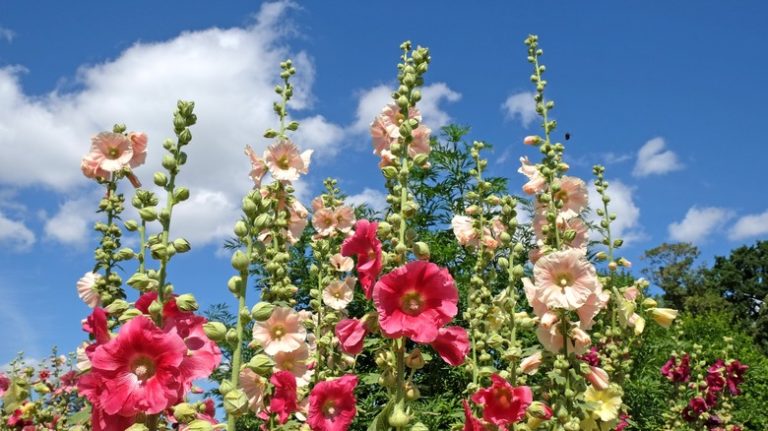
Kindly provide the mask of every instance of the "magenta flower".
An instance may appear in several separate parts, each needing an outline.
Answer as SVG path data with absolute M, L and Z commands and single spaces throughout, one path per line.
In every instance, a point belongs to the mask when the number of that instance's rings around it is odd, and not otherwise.
M 457 326 L 453 326 L 439 329 L 437 338 L 430 344 L 434 348 L 445 362 L 453 366 L 458 366 L 464 363 L 470 348 L 469 340 L 467 332 L 464 328 Z
M 661 371 L 662 375 L 672 382 L 677 383 L 687 382 L 690 378 L 690 356 L 686 354 L 681 359 L 679 365 L 677 362 L 677 358 L 673 356 L 662 366 Z
M 514 387 L 508 382 L 497 374 L 491 375 L 492 385 L 490 388 L 480 388 L 472 397 L 472 401 L 483 406 L 483 419 L 502 428 L 520 421 L 525 417 L 526 410 L 532 402 L 533 397 L 531 389 L 526 386 Z
M 372 294 L 372 289 L 381 270 L 382 266 L 382 257 L 381 243 L 377 236 L 377 223 L 362 219 L 356 222 L 354 235 L 344 240 L 341 249 L 342 256 L 356 256 L 357 260 L 357 270 L 361 285 L 366 293 L 366 298 L 370 299 Z
M 289 416 L 298 410 L 297 401 L 297 385 L 295 376 L 290 371 L 278 371 L 271 376 L 270 381 L 275 388 L 269 406 L 270 412 L 277 415 L 279 424 L 284 424 L 287 420 Z
M 341 348 L 346 353 L 352 355 L 357 355 L 362 351 L 364 338 L 367 333 L 367 330 L 363 322 L 357 319 L 343 319 L 335 326 L 335 336 L 339 339 Z
M 357 377 L 353 374 L 348 374 L 335 380 L 318 382 L 314 387 L 309 396 L 309 409 L 307 423 L 313 431 L 347 431 L 356 414 L 356 400 L 354 394 L 354 390 L 357 383 Z

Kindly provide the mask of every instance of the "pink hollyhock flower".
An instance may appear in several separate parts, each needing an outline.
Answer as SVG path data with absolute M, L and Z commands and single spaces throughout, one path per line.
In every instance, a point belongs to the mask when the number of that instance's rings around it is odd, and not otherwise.
M 248 157 L 251 163 L 251 170 L 249 175 L 254 182 L 256 188 L 261 187 L 262 180 L 268 170 L 267 165 L 263 158 L 259 157 L 254 151 L 251 146 L 245 146 L 245 153 Z
M 308 343 L 305 342 L 297 349 L 290 352 L 278 352 L 274 357 L 275 369 L 278 370 L 291 372 L 296 378 L 296 382 L 298 386 L 307 386 L 312 375 L 313 371 L 309 368 L 308 364 L 310 357 L 310 351 Z
M 546 350 L 551 352 L 558 353 L 562 348 L 563 350 L 564 341 L 563 337 L 559 330 L 559 325 L 553 324 L 549 326 L 543 325 L 539 325 L 536 330 L 536 334 L 539 341 Z
M 93 308 L 99 305 L 100 301 L 100 297 L 98 292 L 95 287 L 97 282 L 101 276 L 97 273 L 91 272 L 87 272 L 84 276 L 79 279 L 76 286 L 79 296 L 88 307 Z
M 240 371 L 239 376 L 240 385 L 248 399 L 249 409 L 257 415 L 261 415 L 265 410 L 264 401 L 264 397 L 266 390 L 266 380 L 261 376 L 257 374 L 249 368 L 245 368 Z
M 621 414 L 619 418 L 619 422 L 616 426 L 614 430 L 615 431 L 622 431 L 630 425 L 629 421 L 630 417 L 628 414 Z
M 310 163 L 310 160 L 313 150 L 307 150 L 300 154 L 297 147 L 290 140 L 282 139 L 276 143 L 270 145 L 265 153 L 264 159 L 269 171 L 274 179 L 280 181 L 294 181 L 298 179 L 301 174 L 307 174 Z
M 357 221 L 353 236 L 346 238 L 343 243 L 341 249 L 342 256 L 356 256 L 357 260 L 357 270 L 361 285 L 366 293 L 366 298 L 370 299 L 372 294 L 373 287 L 380 272 L 382 267 L 382 258 L 381 243 L 377 236 L 377 223 L 362 219 Z
M 353 208 L 346 206 L 339 206 L 334 212 L 335 223 L 336 229 L 340 232 L 345 234 L 349 233 L 354 225 L 356 220 Z
M 343 319 L 335 326 L 335 336 L 339 339 L 342 350 L 346 353 L 352 355 L 357 355 L 362 351 L 364 339 L 367 333 L 367 329 L 362 321 L 357 319 Z
M 536 352 L 527 357 L 522 360 L 520 364 L 520 368 L 523 373 L 531 375 L 536 373 L 542 362 L 542 351 L 536 351 Z
M 690 356 L 686 353 L 681 359 L 679 365 L 677 362 L 677 358 L 673 356 L 661 367 L 661 374 L 669 380 L 676 383 L 687 382 L 690 378 Z
M 486 428 L 482 421 L 474 416 L 474 415 L 467 400 L 462 400 L 462 402 L 465 418 L 465 422 L 464 426 L 463 431 L 485 431 Z
M 175 294 L 170 300 L 167 297 L 163 305 L 163 319 L 180 319 L 192 315 L 192 313 L 181 311 L 178 307 L 175 301 Z M 159 294 L 155 291 L 142 294 L 135 303 L 135 308 L 145 314 L 149 314 L 149 308 L 152 303 L 157 300 Z
M 253 331 L 253 339 L 263 347 L 266 354 L 273 356 L 279 352 L 287 352 L 295 350 L 305 342 L 307 333 L 305 327 L 301 324 L 299 314 L 291 308 L 287 307 L 276 307 L 268 320 L 260 322 L 258 321 L 254 322 Z
M 94 179 L 99 178 L 106 179 L 110 177 L 111 173 L 101 168 L 100 159 L 94 154 L 89 153 L 81 159 L 81 170 L 86 177 Z
M 478 235 L 473 226 L 473 222 L 472 218 L 465 216 L 457 215 L 452 218 L 451 224 L 455 235 L 459 244 L 463 246 L 477 246 L 478 242 Z
M 542 301 L 537 294 L 539 289 L 533 284 L 529 278 L 525 277 L 522 280 L 522 281 L 526 297 L 535 314 L 540 318 L 541 318 L 550 311 L 548 306 Z
M 393 165 L 396 158 L 388 149 L 386 150 L 382 150 L 381 153 L 381 159 L 379 163 L 379 168 L 382 168 Z
M 540 142 L 541 138 L 537 136 L 533 135 L 529 136 L 526 136 L 523 141 L 524 145 L 534 146 L 538 144 Z
M 595 292 L 590 295 L 584 305 L 583 305 L 578 309 L 576 311 L 579 317 L 580 327 L 585 330 L 591 329 L 594 323 L 594 319 L 600 311 L 606 307 L 610 299 L 610 294 L 608 291 L 604 291 L 598 280 L 598 287 Z
M 92 139 L 92 144 L 90 153 L 86 158 L 96 161 L 99 169 L 110 173 L 118 171 L 129 165 L 134 156 L 133 146 L 131 140 L 126 136 L 122 134 L 109 132 L 101 132 Z
M 399 107 L 395 104 L 389 104 L 383 108 L 380 114 L 373 121 L 370 128 L 374 149 L 374 154 L 381 155 L 383 151 L 387 151 L 393 143 L 397 142 L 400 137 L 399 127 L 404 119 Z M 414 107 L 409 109 L 409 119 L 415 119 L 421 122 L 422 118 L 417 108 Z M 427 128 L 427 136 L 429 132 Z
M 458 366 L 464 363 L 470 347 L 467 331 L 463 328 L 458 326 L 454 326 L 439 329 L 437 338 L 430 344 L 438 353 L 445 362 L 453 366 Z
M 550 308 L 558 308 L 573 310 L 580 308 L 585 304 L 591 295 L 599 289 L 599 283 L 597 279 L 595 268 L 585 259 L 583 251 L 574 249 L 552 252 L 538 260 L 534 267 L 533 273 L 537 288 L 536 296 Z
M 601 359 L 600 359 L 597 347 L 593 346 L 588 352 L 578 357 L 581 360 L 592 366 L 599 367 L 601 364 Z
M 609 377 L 606 371 L 599 367 L 594 366 L 590 366 L 590 371 L 585 378 L 598 390 L 603 390 L 608 387 L 610 382 Z
M 568 219 L 576 217 L 586 208 L 588 200 L 588 195 L 586 185 L 583 180 L 575 177 L 565 176 L 560 179 L 560 190 L 555 193 L 555 198 L 561 201 L 563 205 L 560 209 L 560 214 L 563 218 Z
M 527 194 L 532 195 L 543 191 L 546 186 L 546 180 L 544 177 L 539 171 L 537 166 L 530 163 L 527 157 L 520 157 L 521 166 L 518 170 L 518 172 L 524 175 L 528 178 L 528 182 L 523 187 L 523 191 Z
M 383 334 L 389 338 L 407 337 L 416 342 L 423 343 L 431 343 L 437 338 L 439 329 L 452 320 L 457 312 L 458 292 L 453 279 L 448 270 L 426 261 L 412 261 L 405 265 L 397 268 L 380 279 L 374 287 L 373 300 L 379 315 L 379 322 Z
M 483 406 L 483 419 L 500 427 L 505 427 L 508 425 L 518 422 L 525 417 L 525 413 L 532 401 L 532 392 L 530 388 L 526 386 L 514 387 L 496 373 L 491 376 L 492 384 L 491 388 L 480 388 L 472 397 L 472 401 Z
M 354 287 L 357 281 L 357 277 L 349 276 L 343 280 L 335 279 L 322 291 L 322 299 L 325 304 L 331 308 L 338 311 L 346 308 L 353 299 L 354 293 Z
M 187 353 L 187 348 L 182 339 L 175 334 L 165 332 L 156 327 L 151 320 L 143 316 L 138 316 L 124 324 L 116 338 L 97 347 L 91 356 L 92 367 L 91 373 L 102 380 L 103 387 L 99 394 L 98 401 L 106 414 L 113 415 L 132 416 L 140 413 L 156 414 L 178 402 L 182 395 L 179 368 Z
M 346 257 L 338 253 L 331 256 L 330 261 L 331 265 L 335 271 L 340 272 L 347 272 L 351 271 L 354 266 L 354 261 L 350 257 Z
M 354 394 L 354 390 L 357 384 L 357 377 L 353 374 L 348 374 L 337 379 L 317 383 L 309 395 L 309 411 L 307 423 L 313 431 L 347 431 L 356 414 L 356 400 Z
M 89 333 L 94 337 L 95 343 L 88 347 L 92 347 L 91 350 L 95 349 L 95 346 L 109 342 L 111 338 L 107 324 L 107 312 L 102 308 L 96 307 L 90 315 L 85 320 L 82 326 L 84 331 Z
M 290 217 L 288 223 L 288 241 L 292 244 L 298 242 L 308 223 L 307 219 L 308 215 L 308 211 L 295 197 L 291 202 L 289 208 Z
M 187 348 L 187 353 L 179 367 L 184 392 L 191 388 L 193 380 L 208 377 L 217 368 L 221 361 L 222 354 L 217 344 L 208 338 L 204 331 L 203 326 L 208 320 L 203 317 L 189 313 L 190 315 L 179 318 L 167 318 L 164 322 L 164 331 L 169 332 L 175 332 L 183 341 Z
M 408 155 L 412 158 L 420 154 L 429 154 L 431 150 L 430 139 L 431 129 L 423 125 L 420 125 L 412 131 L 412 140 L 408 147 Z
M 322 196 L 316 196 L 311 202 L 311 207 L 313 211 L 313 212 L 317 212 L 319 210 L 326 207 L 323 201 Z
M 625 290 L 623 295 L 625 299 L 629 300 L 630 301 L 635 301 L 639 293 L 639 292 L 638 288 L 634 286 L 630 286 Z
M 11 381 L 7 375 L 3 373 L 0 373 L 0 397 L 2 397 L 8 389 L 10 386 Z
M 129 132 L 128 137 L 132 144 L 133 155 L 129 163 L 132 168 L 137 167 L 145 163 L 147 154 L 147 148 L 148 138 L 146 134 L 142 132 Z
M 326 237 L 331 235 L 334 233 L 336 220 L 334 216 L 334 211 L 330 208 L 321 208 L 314 213 L 312 219 L 312 224 L 320 237 Z
M 733 360 L 729 362 L 725 369 L 726 380 L 729 391 L 732 395 L 737 395 L 741 393 L 738 387 L 743 381 L 743 377 L 748 369 L 748 366 L 743 364 L 738 360 Z
M 298 410 L 297 401 L 297 389 L 296 378 L 291 372 L 285 371 L 279 371 L 270 376 L 270 382 L 275 388 L 271 398 L 269 408 L 271 413 L 277 415 L 279 424 L 284 424 L 290 415 Z

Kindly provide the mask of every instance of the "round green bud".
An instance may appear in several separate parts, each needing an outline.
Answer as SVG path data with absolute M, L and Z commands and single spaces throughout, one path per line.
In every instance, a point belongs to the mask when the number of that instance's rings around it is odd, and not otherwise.
M 214 341 L 218 342 L 223 341 L 225 337 L 227 332 L 227 328 L 223 323 L 214 321 L 209 321 L 203 324 L 203 329 L 207 337 Z
M 251 313 L 251 317 L 256 321 L 260 322 L 265 321 L 270 318 L 276 305 L 268 302 L 262 301 L 253 306 Z
M 234 230 L 235 235 L 241 238 L 245 237 L 248 233 L 248 229 L 244 221 L 242 220 L 238 220 L 235 225 Z
M 189 189 L 185 187 L 177 187 L 173 194 L 174 200 L 174 201 L 178 203 L 178 202 L 182 202 L 188 199 L 190 195 Z
M 194 420 L 197 416 L 197 411 L 191 404 L 187 403 L 181 403 L 173 407 L 173 412 L 174 418 L 183 423 L 188 423 Z
M 234 269 L 243 272 L 247 271 L 250 264 L 249 259 L 247 255 L 238 249 L 233 255 L 231 259 L 231 263 Z
M 248 400 L 244 392 L 240 388 L 229 391 L 224 397 L 223 402 L 224 408 L 226 412 L 234 416 L 239 416 L 247 412 L 248 408 Z
M 246 366 L 257 374 L 265 377 L 269 376 L 272 372 L 275 364 L 273 360 L 264 354 L 259 354 L 252 357 Z
M 199 306 L 193 294 L 182 294 L 175 298 L 176 304 L 179 310 L 186 312 L 193 312 L 198 310 Z

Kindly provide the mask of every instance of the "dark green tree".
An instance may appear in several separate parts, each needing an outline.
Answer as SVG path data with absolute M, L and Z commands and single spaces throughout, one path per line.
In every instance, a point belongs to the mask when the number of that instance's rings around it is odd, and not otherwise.
M 690 243 L 664 243 L 656 247 L 645 251 L 642 257 L 647 263 L 645 268 L 641 272 L 650 282 L 663 289 L 665 305 L 679 309 L 684 309 L 687 296 L 688 297 L 705 291 L 702 278 L 703 268 L 693 267 L 700 254 L 699 248 Z

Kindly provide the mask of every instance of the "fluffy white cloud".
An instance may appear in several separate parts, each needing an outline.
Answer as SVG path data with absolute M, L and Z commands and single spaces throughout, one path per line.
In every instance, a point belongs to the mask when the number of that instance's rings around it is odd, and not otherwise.
M 504 110 L 507 117 L 511 119 L 519 118 L 523 126 L 527 128 L 535 119 L 537 115 L 535 108 L 534 92 L 522 92 L 521 93 L 513 94 L 508 97 L 502 105 L 502 109 Z
M 658 175 L 682 169 L 683 167 L 679 160 L 677 155 L 671 150 L 665 150 L 665 140 L 659 136 L 646 142 L 640 149 L 637 154 L 637 160 L 632 174 L 637 177 L 642 177 L 656 174 Z
M 348 196 L 344 203 L 355 206 L 363 204 L 367 205 L 377 212 L 385 209 L 387 205 L 386 200 L 386 195 L 380 191 L 369 188 L 365 188 L 362 192 L 354 195 Z
M 29 250 L 36 241 L 36 236 L 22 221 L 10 219 L 0 210 L 0 246 L 5 247 L 17 252 L 21 252 Z
M 461 94 L 451 89 L 445 83 L 439 82 L 425 86 L 422 90 L 422 99 L 418 105 L 423 117 L 423 123 L 434 131 L 448 124 L 452 118 L 442 107 L 443 102 L 455 102 L 461 99 Z M 371 122 L 381 112 L 382 108 L 393 101 L 391 96 L 394 89 L 386 85 L 379 85 L 360 93 L 356 113 L 356 121 L 348 128 L 351 133 L 367 133 Z
M 701 243 L 714 233 L 718 232 L 728 220 L 734 216 L 733 212 L 725 208 L 711 207 L 705 207 L 701 208 L 694 206 L 689 209 L 682 221 L 671 223 L 668 227 L 668 231 L 670 239 L 681 242 Z
M 294 30 L 286 25 L 284 16 L 291 2 L 265 3 L 251 25 L 226 29 L 214 28 L 183 33 L 167 41 L 136 43 L 108 62 L 81 67 L 76 78 L 79 90 L 72 92 L 55 91 L 39 96 L 25 95 L 20 82 L 24 75 L 21 67 L 0 68 L 0 146 L 5 150 L 0 162 L 0 183 L 20 187 L 40 185 L 63 192 L 74 202 L 89 185 L 79 171 L 80 158 L 88 150 L 90 137 L 100 130 L 110 129 L 113 123 L 123 122 L 132 130 L 145 130 L 150 138 L 147 165 L 138 168 L 136 173 L 144 183 L 150 185 L 153 172 L 159 170 L 163 153 L 161 142 L 172 135 L 171 115 L 178 99 L 194 99 L 199 122 L 192 128 L 193 140 L 186 150 L 189 158 L 176 183 L 191 188 L 193 199 L 179 206 L 178 234 L 201 241 L 193 246 L 224 237 L 238 217 L 231 218 L 241 198 L 253 185 L 248 177 L 249 163 L 242 151 L 246 144 L 260 151 L 269 143 L 262 137 L 263 131 L 277 122 L 271 106 L 276 97 L 273 90 L 279 79 L 279 61 L 292 57 L 298 73 L 293 81 L 296 89 L 291 108 L 294 112 L 311 107 L 311 88 L 314 77 L 313 66 L 305 52 L 290 52 L 282 40 Z M 303 119 L 295 140 L 299 147 L 316 149 L 313 163 L 334 155 L 344 129 L 317 115 Z M 47 236 L 66 243 L 77 242 L 89 220 L 78 213 L 65 205 L 47 223 L 45 229 Z M 214 215 L 198 204 L 217 206 L 221 211 Z
M 734 240 L 741 240 L 749 238 L 768 235 L 768 209 L 764 212 L 759 214 L 752 214 L 744 216 L 738 219 L 734 225 L 729 228 L 728 235 L 729 239 Z
M 92 234 L 91 225 L 99 216 L 95 213 L 100 198 L 98 194 L 93 193 L 88 197 L 83 197 L 66 201 L 61 205 L 56 213 L 45 221 L 44 227 L 45 237 L 66 245 L 81 247 L 87 244 Z
M 615 238 L 621 238 L 627 244 L 640 239 L 644 236 L 639 220 L 640 216 L 640 210 L 635 203 L 633 197 L 634 188 L 627 185 L 617 179 L 609 180 L 608 194 L 611 199 L 609 203 L 609 212 L 616 214 L 616 218 L 611 225 L 612 235 Z M 589 201 L 593 210 L 589 216 L 591 222 L 595 223 L 599 223 L 601 218 L 597 216 L 594 210 L 598 208 L 602 208 L 602 202 L 601 197 L 595 188 L 594 183 L 588 186 Z

